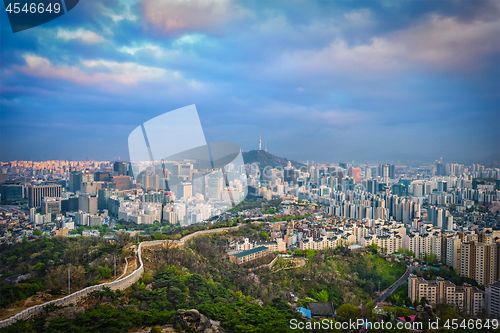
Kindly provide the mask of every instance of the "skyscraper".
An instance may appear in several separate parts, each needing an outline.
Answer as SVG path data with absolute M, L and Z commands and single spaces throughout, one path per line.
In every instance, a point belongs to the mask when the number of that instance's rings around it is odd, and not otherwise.
M 35 207 L 41 207 L 42 198 L 47 197 L 60 197 L 62 188 L 61 185 L 43 185 L 39 186 L 28 186 L 28 204 L 30 208 Z
M 439 161 L 436 165 L 436 175 L 439 176 L 445 176 L 446 174 L 445 165 L 440 162 Z
M 113 169 L 115 173 L 116 174 L 120 176 L 121 175 L 126 175 L 127 173 L 127 164 L 123 162 L 114 162 Z
M 130 176 L 113 176 L 112 179 L 112 183 L 113 181 L 116 185 L 116 189 L 121 191 L 130 189 L 131 184 L 130 186 L 131 181 L 130 180 Z

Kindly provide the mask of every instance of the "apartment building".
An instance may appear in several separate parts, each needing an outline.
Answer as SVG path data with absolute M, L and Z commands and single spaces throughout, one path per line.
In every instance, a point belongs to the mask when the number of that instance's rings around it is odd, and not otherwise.
M 460 261 L 461 245 L 461 241 L 459 237 L 457 236 L 453 236 L 455 237 L 449 237 L 444 239 L 445 246 L 446 252 L 446 265 L 450 267 L 452 267 L 458 271 L 460 268 Z
M 460 265 L 459 274 L 476 280 L 481 285 L 487 285 L 496 282 L 499 278 L 499 243 L 484 243 L 475 241 L 461 242 L 460 259 Z
M 280 238 L 277 238 L 276 241 L 260 242 L 250 242 L 248 238 L 244 237 L 242 242 L 237 242 L 236 244 L 236 248 L 234 248 L 238 251 L 245 251 L 253 249 L 259 247 L 263 246 L 267 247 L 270 251 L 270 252 L 281 251 L 279 252 L 286 251 L 286 244 L 284 240 Z
M 363 238 L 360 245 L 366 247 L 372 245 L 370 244 L 375 244 L 382 249 L 386 249 L 386 253 L 390 254 L 398 251 L 398 249 L 403 248 L 403 238 L 399 234 L 395 233 L 391 233 L 390 235 L 386 235 L 380 236 L 374 235 Z
M 477 288 L 465 283 L 460 288 L 451 282 L 438 277 L 434 280 L 428 281 L 411 273 L 408 282 L 408 295 L 413 302 L 417 302 L 424 298 L 432 305 L 445 303 L 456 307 L 465 313 L 472 315 L 477 315 L 478 312 L 485 307 L 485 292 Z
M 405 241 L 404 239 L 405 248 L 415 253 L 415 258 L 421 258 L 432 253 L 437 256 L 438 260 L 441 260 L 442 244 L 442 238 L 441 234 L 436 232 L 429 234 L 426 233 L 422 234 L 417 232 L 409 235 L 405 235 Z
M 323 238 L 315 239 L 312 237 L 307 238 L 300 241 L 300 249 L 303 250 L 312 249 L 319 250 L 323 250 L 329 248 L 335 248 L 340 245 L 344 246 L 349 243 L 347 237 L 342 237 L 339 235 L 329 238 L 326 236 L 321 237 Z
M 486 309 L 489 315 L 493 316 L 497 318 L 500 318 L 500 281 L 497 282 L 489 285 L 485 287 L 485 296 L 486 294 L 485 305 Z
M 230 261 L 239 265 L 248 262 L 264 257 L 270 253 L 270 251 L 267 247 L 263 246 L 262 246 L 255 248 L 231 255 L 229 258 Z

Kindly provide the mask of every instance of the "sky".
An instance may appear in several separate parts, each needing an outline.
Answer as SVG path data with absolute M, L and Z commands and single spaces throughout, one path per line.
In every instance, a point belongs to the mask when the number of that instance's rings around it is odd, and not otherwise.
M 378 163 L 430 163 L 442 157 L 444 162 L 477 163 L 498 159 L 500 150 L 500 1 L 418 1 L 283 1 L 181 0 L 159 1 L 81 0 L 74 9 L 51 22 L 13 34 L 4 10 L 0 17 L 0 161 L 64 159 L 129 160 L 128 137 L 136 127 L 166 112 L 195 104 L 207 142 L 233 142 L 246 151 L 258 149 L 259 136 L 270 153 L 299 161 Z

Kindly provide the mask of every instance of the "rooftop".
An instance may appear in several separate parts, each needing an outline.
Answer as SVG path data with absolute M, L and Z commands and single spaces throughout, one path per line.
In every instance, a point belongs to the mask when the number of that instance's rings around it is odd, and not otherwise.
M 244 251 L 243 251 L 235 255 L 236 257 L 241 258 L 247 256 L 251 254 L 257 253 L 266 250 L 268 250 L 268 248 L 264 246 L 260 246 L 253 249 Z

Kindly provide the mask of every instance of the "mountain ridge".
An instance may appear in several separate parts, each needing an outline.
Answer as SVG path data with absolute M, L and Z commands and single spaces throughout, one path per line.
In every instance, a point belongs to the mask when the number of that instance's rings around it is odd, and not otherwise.
M 306 165 L 289 159 L 276 156 L 270 153 L 263 150 L 252 150 L 247 152 L 243 152 L 242 154 L 245 164 L 249 164 L 256 163 L 259 165 L 259 168 L 263 168 L 267 166 L 272 167 L 282 166 L 282 168 L 287 167 L 289 160 L 293 167 L 297 168 Z

